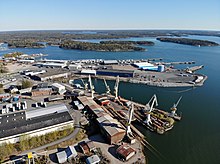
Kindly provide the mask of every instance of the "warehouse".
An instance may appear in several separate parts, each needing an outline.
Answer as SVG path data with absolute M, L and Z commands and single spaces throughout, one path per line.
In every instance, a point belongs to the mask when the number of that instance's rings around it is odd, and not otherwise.
M 97 70 L 96 73 L 97 75 L 108 76 L 113 76 L 128 77 L 133 77 L 134 71 L 128 70 Z
M 78 97 L 78 100 L 86 107 L 95 115 L 97 119 L 96 119 L 98 123 L 102 133 L 105 136 L 108 143 L 113 144 L 120 142 L 124 137 L 125 133 L 125 130 L 119 122 L 115 119 L 114 119 L 102 109 L 100 105 L 99 105 L 92 99 L 85 96 L 81 96 L 83 97 Z
M 107 65 L 118 64 L 118 61 L 116 60 L 104 60 L 102 63 L 102 64 Z
M 50 133 L 54 131 L 61 130 L 66 127 L 69 126 L 73 126 L 73 120 L 69 113 L 67 108 L 65 104 L 61 104 L 59 105 L 54 105 L 46 108 L 36 109 L 29 111 L 25 111 L 13 112 L 3 115 L 1 115 L 0 120 L 0 144 L 7 142 L 14 143 L 19 142 L 20 137 L 25 135 L 26 136 L 32 137 L 38 135 L 44 135 L 48 133 Z
M 48 69 L 46 73 L 35 75 L 30 77 L 34 80 L 43 81 L 50 80 L 63 77 L 67 77 L 72 73 L 67 70 L 63 69 Z
M 59 63 L 51 62 L 49 63 L 37 63 L 33 65 L 35 66 L 42 67 L 46 67 L 49 68 L 47 67 L 54 68 L 63 68 L 67 66 L 66 63 Z
M 145 67 L 153 67 L 155 65 L 148 62 L 139 62 L 137 63 L 132 64 L 136 67 L 140 68 Z
M 78 99 L 83 105 L 87 108 L 97 117 L 99 117 L 105 115 L 106 113 L 101 107 L 101 106 L 96 103 L 92 98 L 89 98 L 85 96 L 79 96 Z
M 96 75 L 96 70 L 89 70 L 83 69 L 82 71 L 81 69 L 81 74 L 90 75 Z
M 33 89 L 31 92 L 32 96 L 34 97 L 43 96 L 47 96 L 52 94 L 52 88 L 36 88 L 38 89 Z
M 58 83 L 53 83 L 52 85 L 52 89 L 56 92 L 60 94 L 64 94 L 66 91 L 65 86 L 62 85 Z
M 134 63 L 133 65 L 138 68 L 144 70 L 154 71 L 158 71 L 158 66 L 148 62 L 140 62 L 138 63 Z
M 101 129 L 102 134 L 105 136 L 109 144 L 116 144 L 123 140 L 123 139 L 125 135 L 125 130 L 121 124 L 122 123 L 120 123 L 115 119 L 114 119 L 109 115 L 107 114 L 101 117 L 97 118 L 97 120 Z
M 136 152 L 133 148 L 126 144 L 122 145 L 121 146 L 117 148 L 116 152 L 119 158 L 125 161 L 127 161 L 128 160 L 136 154 Z

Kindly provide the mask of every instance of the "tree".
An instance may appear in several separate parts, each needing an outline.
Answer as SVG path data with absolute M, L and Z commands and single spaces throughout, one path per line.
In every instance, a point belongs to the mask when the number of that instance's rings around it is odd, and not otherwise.
M 32 149 L 33 148 L 38 146 L 37 137 L 31 137 L 29 140 L 29 145 Z
M 8 69 L 4 66 L 1 64 L 0 67 L 0 73 L 8 73 Z
M 1 145 L 0 148 L 0 164 L 1 162 L 1 161 L 5 159 L 7 157 L 13 152 L 14 148 L 12 144 L 10 143 L 5 143 Z
M 0 88 L 0 94 L 5 93 L 3 88 Z
M 29 139 L 29 136 L 27 135 L 22 135 L 22 137 L 21 135 L 19 139 L 20 141 L 19 146 L 22 151 L 23 151 L 29 148 L 30 146 L 29 145 L 29 141 L 28 143 Z
M 23 89 L 28 88 L 33 86 L 31 85 L 33 85 L 31 81 L 27 80 L 22 80 L 22 87 Z

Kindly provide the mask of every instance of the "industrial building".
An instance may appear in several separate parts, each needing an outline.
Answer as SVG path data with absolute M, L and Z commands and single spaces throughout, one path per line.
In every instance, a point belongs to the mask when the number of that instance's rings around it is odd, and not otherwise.
M 45 96 L 51 95 L 52 91 L 52 88 L 36 88 L 38 89 L 34 89 L 31 91 L 32 97 Z
M 82 71 L 81 69 L 81 74 L 90 75 L 96 75 L 96 70 L 83 69 Z
M 19 63 L 25 63 L 29 64 L 30 63 L 34 63 L 36 61 L 33 59 L 21 59 L 16 61 Z
M 65 69 L 47 69 L 47 73 L 46 71 L 45 73 L 32 76 L 30 77 L 34 80 L 43 81 L 50 80 L 63 77 L 67 77 L 72 73 Z
M 109 115 L 107 114 L 101 117 L 97 118 L 97 120 L 101 129 L 102 134 L 105 136 L 109 144 L 116 144 L 123 140 L 123 139 L 125 135 L 125 130 L 123 126 L 115 119 L 114 119 Z
M 19 92 L 21 94 L 30 93 L 32 91 L 32 87 L 28 87 L 30 88 L 20 89 Z
M 26 71 L 25 70 L 24 75 L 28 76 L 32 76 L 40 74 L 46 73 L 46 70 L 40 70 L 38 71 Z
M 89 141 L 91 140 L 87 141 L 84 141 L 80 143 L 79 144 L 80 147 L 83 153 L 84 154 L 88 154 L 96 149 L 95 145 L 94 145 L 93 141 Z
M 102 109 L 100 105 L 99 105 L 91 98 L 84 96 L 80 96 L 78 97 L 77 97 L 79 101 L 83 104 L 83 106 L 92 112 L 97 118 L 102 116 L 106 114 L 106 112 Z
M 64 94 L 66 91 L 65 86 L 62 85 L 58 83 L 53 83 L 52 85 L 52 89 L 56 92 L 60 94 Z
M 101 161 L 98 155 L 93 155 L 89 157 L 86 159 L 86 164 L 97 164 Z
M 57 152 L 56 155 L 59 163 L 64 163 L 70 158 L 74 157 L 74 159 L 77 155 L 77 153 L 74 147 L 75 146 L 68 146 L 66 149 L 60 152 Z
M 104 60 L 102 63 L 102 64 L 107 65 L 118 64 L 118 61 L 116 60 Z
M 97 70 L 96 73 L 96 75 L 107 76 L 113 76 L 128 77 L 133 77 L 134 71 L 130 70 Z
M 136 154 L 136 151 L 131 147 L 127 144 L 125 144 L 120 146 L 119 146 L 116 151 L 116 153 L 120 159 L 125 160 L 123 161 L 127 161 L 128 160 Z
M 99 105 L 91 98 L 89 98 L 85 96 L 79 96 L 78 99 L 85 107 L 86 108 L 95 115 L 97 119 L 96 119 L 102 133 L 105 137 L 108 142 L 108 143 L 113 144 L 120 142 L 124 138 L 125 134 L 125 130 L 121 124 L 117 120 L 112 118 L 109 114 L 107 114 L 103 108 Z
M 50 63 L 37 63 L 33 65 L 36 66 L 41 67 L 45 67 L 49 68 L 47 67 L 52 68 L 63 68 L 67 66 L 68 65 L 64 62 L 65 63 L 60 62 L 62 63 L 52 62 L 48 62 Z
M 74 121 L 73 120 L 69 113 L 68 109 L 65 104 L 58 104 L 60 105 L 55 105 L 43 108 L 37 109 L 16 111 L 14 112 L 10 112 L 6 114 L 1 114 L 0 117 L 0 144 L 7 142 L 10 143 L 14 143 L 19 142 L 21 136 L 30 136 L 28 137 L 43 135 L 50 133 L 57 130 L 61 130 L 68 126 L 73 126 Z
M 164 72 L 165 70 L 165 66 L 163 65 L 155 65 L 151 63 L 147 62 L 139 62 L 137 63 L 133 63 L 132 65 L 140 69 L 145 70 L 153 71 Z

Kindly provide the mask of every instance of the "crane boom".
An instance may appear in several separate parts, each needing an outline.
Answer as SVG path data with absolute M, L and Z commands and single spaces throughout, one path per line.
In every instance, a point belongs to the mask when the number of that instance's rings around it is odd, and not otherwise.
M 157 101 L 157 98 L 155 94 L 151 98 L 148 103 L 145 105 L 150 107 L 150 112 L 152 111 L 154 105 L 155 104 L 155 106 L 158 106 L 158 101 Z M 151 103 L 151 106 L 150 106 L 150 103 Z M 151 102 L 152 102 L 152 103 Z M 156 104 L 155 104 L 156 103 Z
M 146 122 L 149 127 L 152 122 L 151 121 L 151 117 L 150 116 L 151 112 L 153 109 L 154 103 L 157 107 L 158 105 L 157 98 L 155 94 L 154 94 L 147 104 L 146 105 L 147 108 L 150 107 L 149 111 L 147 113 L 145 122 L 145 124 Z M 151 107 L 150 105 L 151 102 Z
M 114 86 L 115 99 L 118 99 L 118 94 L 119 80 L 119 76 L 117 76 L 116 79 L 115 88 Z
M 110 90 L 111 91 L 109 86 L 108 86 L 106 81 L 105 78 L 103 78 L 106 89 L 106 93 L 109 94 L 110 94 Z
M 92 96 L 92 98 L 94 98 L 94 94 L 95 90 L 94 92 L 94 87 L 92 83 L 91 76 L 89 74 L 89 80 L 90 88 Z
M 82 82 L 84 86 L 84 88 L 87 92 L 88 88 L 88 83 L 85 83 L 83 79 L 81 79 Z
M 172 106 L 176 108 L 181 100 L 182 99 L 182 95 L 174 105 L 175 106 Z
M 134 109 L 134 104 L 132 103 L 129 109 L 129 116 L 127 121 L 128 127 L 127 125 L 127 129 L 126 132 L 128 136 L 129 134 L 132 135 L 131 127 L 130 127 L 133 115 Z

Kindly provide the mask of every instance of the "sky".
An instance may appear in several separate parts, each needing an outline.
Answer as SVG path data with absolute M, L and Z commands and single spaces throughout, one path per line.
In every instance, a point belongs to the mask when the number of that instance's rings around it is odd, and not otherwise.
M 126 29 L 175 29 L 198 30 L 220 30 L 220 0 L 0 0 L 0 31 L 32 30 L 93 30 Z

